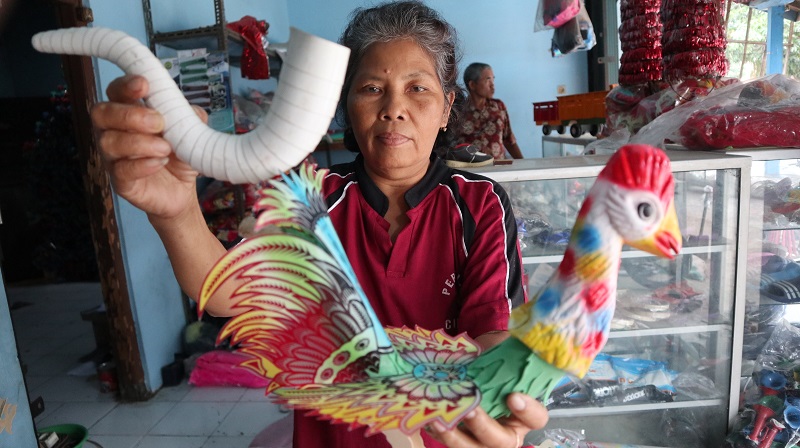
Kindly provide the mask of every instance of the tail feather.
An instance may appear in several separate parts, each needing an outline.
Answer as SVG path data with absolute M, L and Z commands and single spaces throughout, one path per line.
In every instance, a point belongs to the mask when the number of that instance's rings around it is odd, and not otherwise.
M 243 364 L 247 368 L 273 379 L 272 387 L 296 387 L 311 383 L 328 384 L 334 382 L 363 380 L 387 369 L 395 372 L 398 368 L 393 361 L 379 367 L 379 359 L 392 352 L 393 348 L 361 288 L 330 220 L 321 191 L 325 171 L 315 171 L 313 165 L 307 164 L 283 176 L 282 181 L 270 181 L 255 209 L 260 212 L 255 230 L 261 230 L 268 226 L 276 226 L 281 232 L 264 234 L 242 242 L 223 257 L 207 276 L 198 301 L 201 311 L 217 290 L 228 282 L 238 282 L 230 299 L 240 314 L 230 320 L 220 333 L 219 340 L 228 339 L 256 360 Z

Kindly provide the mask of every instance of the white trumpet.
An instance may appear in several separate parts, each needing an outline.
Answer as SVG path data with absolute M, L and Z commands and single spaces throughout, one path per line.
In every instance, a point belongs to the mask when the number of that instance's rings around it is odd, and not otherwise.
M 150 90 L 145 103 L 162 114 L 165 121 L 164 137 L 172 146 L 177 156 L 205 175 L 234 183 L 254 183 L 270 178 L 299 164 L 313 151 L 327 131 L 334 114 L 341 91 L 349 55 L 348 48 L 301 31 L 291 27 L 287 53 L 282 66 L 281 75 L 271 108 L 261 124 L 253 131 L 247 134 L 233 135 L 215 131 L 200 120 L 162 64 L 149 49 L 136 39 L 120 31 L 98 27 L 61 29 L 38 33 L 31 38 L 34 48 L 41 52 L 98 57 L 112 62 L 128 74 L 143 76 L 149 82 Z

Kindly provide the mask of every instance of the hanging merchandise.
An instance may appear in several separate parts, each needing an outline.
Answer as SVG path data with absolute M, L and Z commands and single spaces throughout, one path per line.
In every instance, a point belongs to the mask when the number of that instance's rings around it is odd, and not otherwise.
M 540 31 L 548 29 L 557 28 L 565 24 L 579 13 L 581 5 L 581 0 L 541 0 L 538 7 L 534 27 L 534 31 Z
M 270 75 L 268 58 L 266 51 L 268 44 L 266 37 L 269 25 L 263 20 L 258 20 L 251 16 L 245 16 L 238 21 L 226 24 L 228 28 L 240 34 L 245 44 L 243 50 L 241 57 L 241 73 L 244 78 L 257 80 L 260 79 L 269 79 Z
M 626 86 L 640 84 L 660 80 L 662 76 L 662 53 L 661 40 L 662 36 L 659 12 L 661 5 L 661 0 L 621 0 L 620 4 L 621 24 L 619 28 L 619 35 L 623 54 L 620 60 L 619 83 Z
M 554 57 L 571 53 L 577 51 L 589 51 L 596 43 L 596 39 L 592 23 L 583 3 L 581 0 L 580 5 L 579 13 L 574 17 L 561 26 L 555 29 L 552 41 L 551 52 Z
M 728 64 L 725 54 L 726 43 L 721 5 L 720 0 L 663 0 L 661 12 L 663 25 L 662 46 L 664 79 L 674 85 L 688 79 L 718 79 L 727 73 Z

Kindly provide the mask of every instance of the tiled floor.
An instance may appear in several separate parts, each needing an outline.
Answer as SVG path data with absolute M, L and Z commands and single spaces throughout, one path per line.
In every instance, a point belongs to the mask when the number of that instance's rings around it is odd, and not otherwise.
M 26 382 L 30 398 L 43 397 L 46 410 L 34 419 L 37 428 L 55 424 L 76 423 L 89 429 L 89 440 L 105 448 L 203 448 L 208 447 L 245 448 L 250 446 L 256 435 L 270 424 L 285 417 L 278 408 L 267 400 L 262 389 L 225 388 L 201 388 L 188 385 L 185 380 L 178 386 L 161 389 L 150 401 L 138 403 L 120 403 L 111 394 L 100 392 L 100 384 L 94 372 L 77 376 L 75 369 L 82 365 L 78 359 L 96 348 L 91 322 L 81 320 L 80 312 L 101 305 L 102 299 L 99 283 L 65 283 L 51 285 L 16 287 L 7 287 L 12 319 L 22 362 L 27 365 Z

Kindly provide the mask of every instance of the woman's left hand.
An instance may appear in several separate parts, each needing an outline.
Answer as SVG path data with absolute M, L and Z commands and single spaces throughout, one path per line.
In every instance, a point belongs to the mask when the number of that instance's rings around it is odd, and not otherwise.
M 472 411 L 463 422 L 463 425 L 448 431 L 440 423 L 434 423 L 429 430 L 429 434 L 434 438 L 452 448 L 471 448 L 478 447 L 501 448 L 517 448 L 522 446 L 525 435 L 532 430 L 544 428 L 549 418 L 546 408 L 540 403 L 527 395 L 519 393 L 511 393 L 507 399 L 507 405 L 512 412 L 512 416 L 496 420 L 491 418 L 483 409 L 479 407 Z

